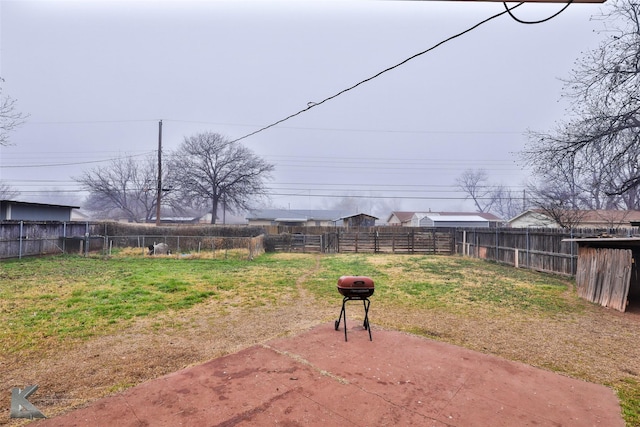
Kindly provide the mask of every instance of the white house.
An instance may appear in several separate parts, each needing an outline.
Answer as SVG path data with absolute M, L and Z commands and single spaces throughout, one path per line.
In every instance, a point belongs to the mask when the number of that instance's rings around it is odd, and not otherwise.
M 412 212 L 406 211 L 393 211 L 389 216 L 387 220 L 387 225 L 392 226 L 411 226 L 411 221 L 413 216 L 415 212 L 411 211 Z
M 632 210 L 569 210 L 558 212 L 558 218 L 566 217 L 574 228 L 620 228 L 631 227 L 633 223 L 640 221 L 640 211 Z M 552 216 L 540 209 L 531 209 L 522 213 L 508 221 L 510 227 L 517 228 L 539 227 L 542 228 L 557 228 L 561 226 L 558 223 Z

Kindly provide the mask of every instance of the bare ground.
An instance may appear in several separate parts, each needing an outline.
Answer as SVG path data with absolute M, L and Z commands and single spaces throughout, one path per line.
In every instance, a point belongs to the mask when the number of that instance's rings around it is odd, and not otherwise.
M 2 392 L 0 424 L 15 426 L 29 421 L 9 419 L 10 389 L 36 383 L 41 387 L 29 400 L 49 417 L 80 407 L 99 398 L 150 379 L 278 337 L 297 333 L 318 324 L 335 320 L 339 313 L 341 300 L 337 294 L 335 306 L 317 303 L 299 286 L 300 298 L 291 304 L 247 309 L 226 306 L 224 316 L 212 314 L 220 312 L 219 302 L 211 301 L 186 310 L 157 317 L 141 319 L 119 333 L 99 337 L 64 348 L 59 345 L 46 353 L 24 357 L 0 356 L 0 383 Z M 584 313 L 551 319 L 524 317 L 493 318 L 480 313 L 472 319 L 430 311 L 413 311 L 377 308 L 374 296 L 370 316 L 373 328 L 385 328 L 405 330 L 479 351 L 522 362 L 601 384 L 612 384 L 628 376 L 640 381 L 640 348 L 637 344 L 637 331 L 640 324 L 640 313 L 620 313 L 591 305 Z

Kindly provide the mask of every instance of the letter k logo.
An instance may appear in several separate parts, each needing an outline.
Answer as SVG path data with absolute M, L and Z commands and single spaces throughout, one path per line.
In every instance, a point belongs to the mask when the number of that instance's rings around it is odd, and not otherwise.
M 38 409 L 26 399 L 38 389 L 38 385 L 31 385 L 22 390 L 18 388 L 12 388 L 12 395 L 10 413 L 10 418 L 46 418 Z

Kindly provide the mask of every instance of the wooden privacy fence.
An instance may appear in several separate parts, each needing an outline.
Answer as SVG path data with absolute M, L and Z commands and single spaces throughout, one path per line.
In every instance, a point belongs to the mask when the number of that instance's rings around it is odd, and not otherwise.
M 511 228 L 487 228 L 483 229 L 456 229 L 455 234 L 456 253 L 478 258 L 487 259 L 521 268 L 526 268 L 538 271 L 574 276 L 577 270 L 578 248 L 576 242 L 564 242 L 561 240 L 585 237 L 591 237 L 604 234 L 622 237 L 638 232 L 637 228 L 631 229 L 609 229 L 605 230 L 587 229 L 577 229 L 567 230 L 563 229 Z
M 20 258 L 24 256 L 31 256 L 77 252 L 83 252 L 102 248 L 103 241 L 99 233 L 103 228 L 97 224 L 77 222 L 59 222 L 55 221 L 43 222 L 17 221 L 3 221 L 0 226 L 0 259 L 13 258 Z
M 135 247 L 143 249 L 153 243 L 167 242 L 174 252 L 209 250 L 248 249 L 250 258 L 267 251 L 334 253 L 384 253 L 438 255 L 460 254 L 499 262 L 523 268 L 572 276 L 577 272 L 578 249 L 576 242 L 562 242 L 563 239 L 598 236 L 604 233 L 613 237 L 624 237 L 638 234 L 638 228 L 613 230 L 576 229 L 572 230 L 554 229 L 470 228 L 466 229 L 388 226 L 351 228 L 331 227 L 279 227 L 277 235 L 261 235 L 264 230 L 256 227 L 232 228 L 209 226 L 155 227 L 116 223 L 2 221 L 0 225 L 0 258 L 15 258 L 26 256 L 62 253 L 86 253 L 90 250 L 106 252 L 112 248 Z
M 345 230 L 326 232 L 319 234 L 286 234 L 271 235 L 267 237 L 266 249 L 270 251 L 303 252 L 339 253 L 405 253 L 449 255 L 453 254 L 455 249 L 452 230 L 448 229 L 424 228 L 397 228 L 373 227 L 365 230 Z

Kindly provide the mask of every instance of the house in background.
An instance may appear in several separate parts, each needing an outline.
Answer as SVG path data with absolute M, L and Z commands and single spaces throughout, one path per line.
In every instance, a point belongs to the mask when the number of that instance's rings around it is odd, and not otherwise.
M 91 219 L 88 213 L 87 213 L 83 211 L 78 208 L 73 208 L 71 212 L 71 221 L 90 221 Z
M 567 210 L 565 213 L 572 228 L 627 228 L 631 227 L 636 223 L 640 223 L 640 211 L 630 210 Z M 559 228 L 561 225 L 548 213 L 541 209 L 530 209 L 513 218 L 508 222 L 510 227 L 515 228 L 527 228 L 531 227 L 552 228 Z M 557 215 L 564 215 L 561 210 Z
M 541 210 L 536 210 L 532 209 L 521 213 L 508 221 L 509 226 L 513 228 L 528 228 L 532 227 L 549 228 L 555 228 L 559 227 L 556 221 L 547 215 Z
M 387 225 L 392 226 L 404 226 L 408 227 L 411 226 L 411 220 L 415 212 L 411 211 L 393 211 L 389 216 L 387 220 Z
M 371 227 L 375 226 L 375 223 L 378 218 L 368 214 L 360 213 L 358 214 L 350 215 L 340 218 L 344 227 Z
M 470 222 L 479 223 L 479 227 L 485 227 L 487 222 L 489 227 L 496 227 L 500 225 L 505 221 L 491 213 L 475 212 L 425 212 L 393 211 L 386 222 L 390 226 L 404 226 L 409 227 L 414 226 L 435 227 L 433 226 L 454 227 L 471 227 L 476 226 L 464 224 Z M 457 225 L 437 225 L 434 223 L 443 223 L 448 219 Z M 427 218 L 437 217 L 434 221 Z M 416 219 L 416 214 L 422 219 Z
M 439 213 L 431 212 L 423 213 L 417 212 L 413 215 L 411 223 L 413 227 L 446 227 L 485 228 L 490 228 L 490 221 L 479 215 L 468 214 L 462 215 L 450 213 Z
M 77 206 L 72 206 L 24 202 L 9 200 L 0 200 L 0 220 L 7 221 L 11 220 L 20 221 L 56 221 L 67 222 L 72 220 L 72 211 L 80 208 Z
M 294 226 L 335 226 L 340 224 L 340 218 L 347 216 L 346 212 L 338 210 L 297 210 L 275 209 L 265 209 L 259 210 L 251 211 L 247 217 L 248 222 L 250 226 L 271 226 L 275 225 Z

